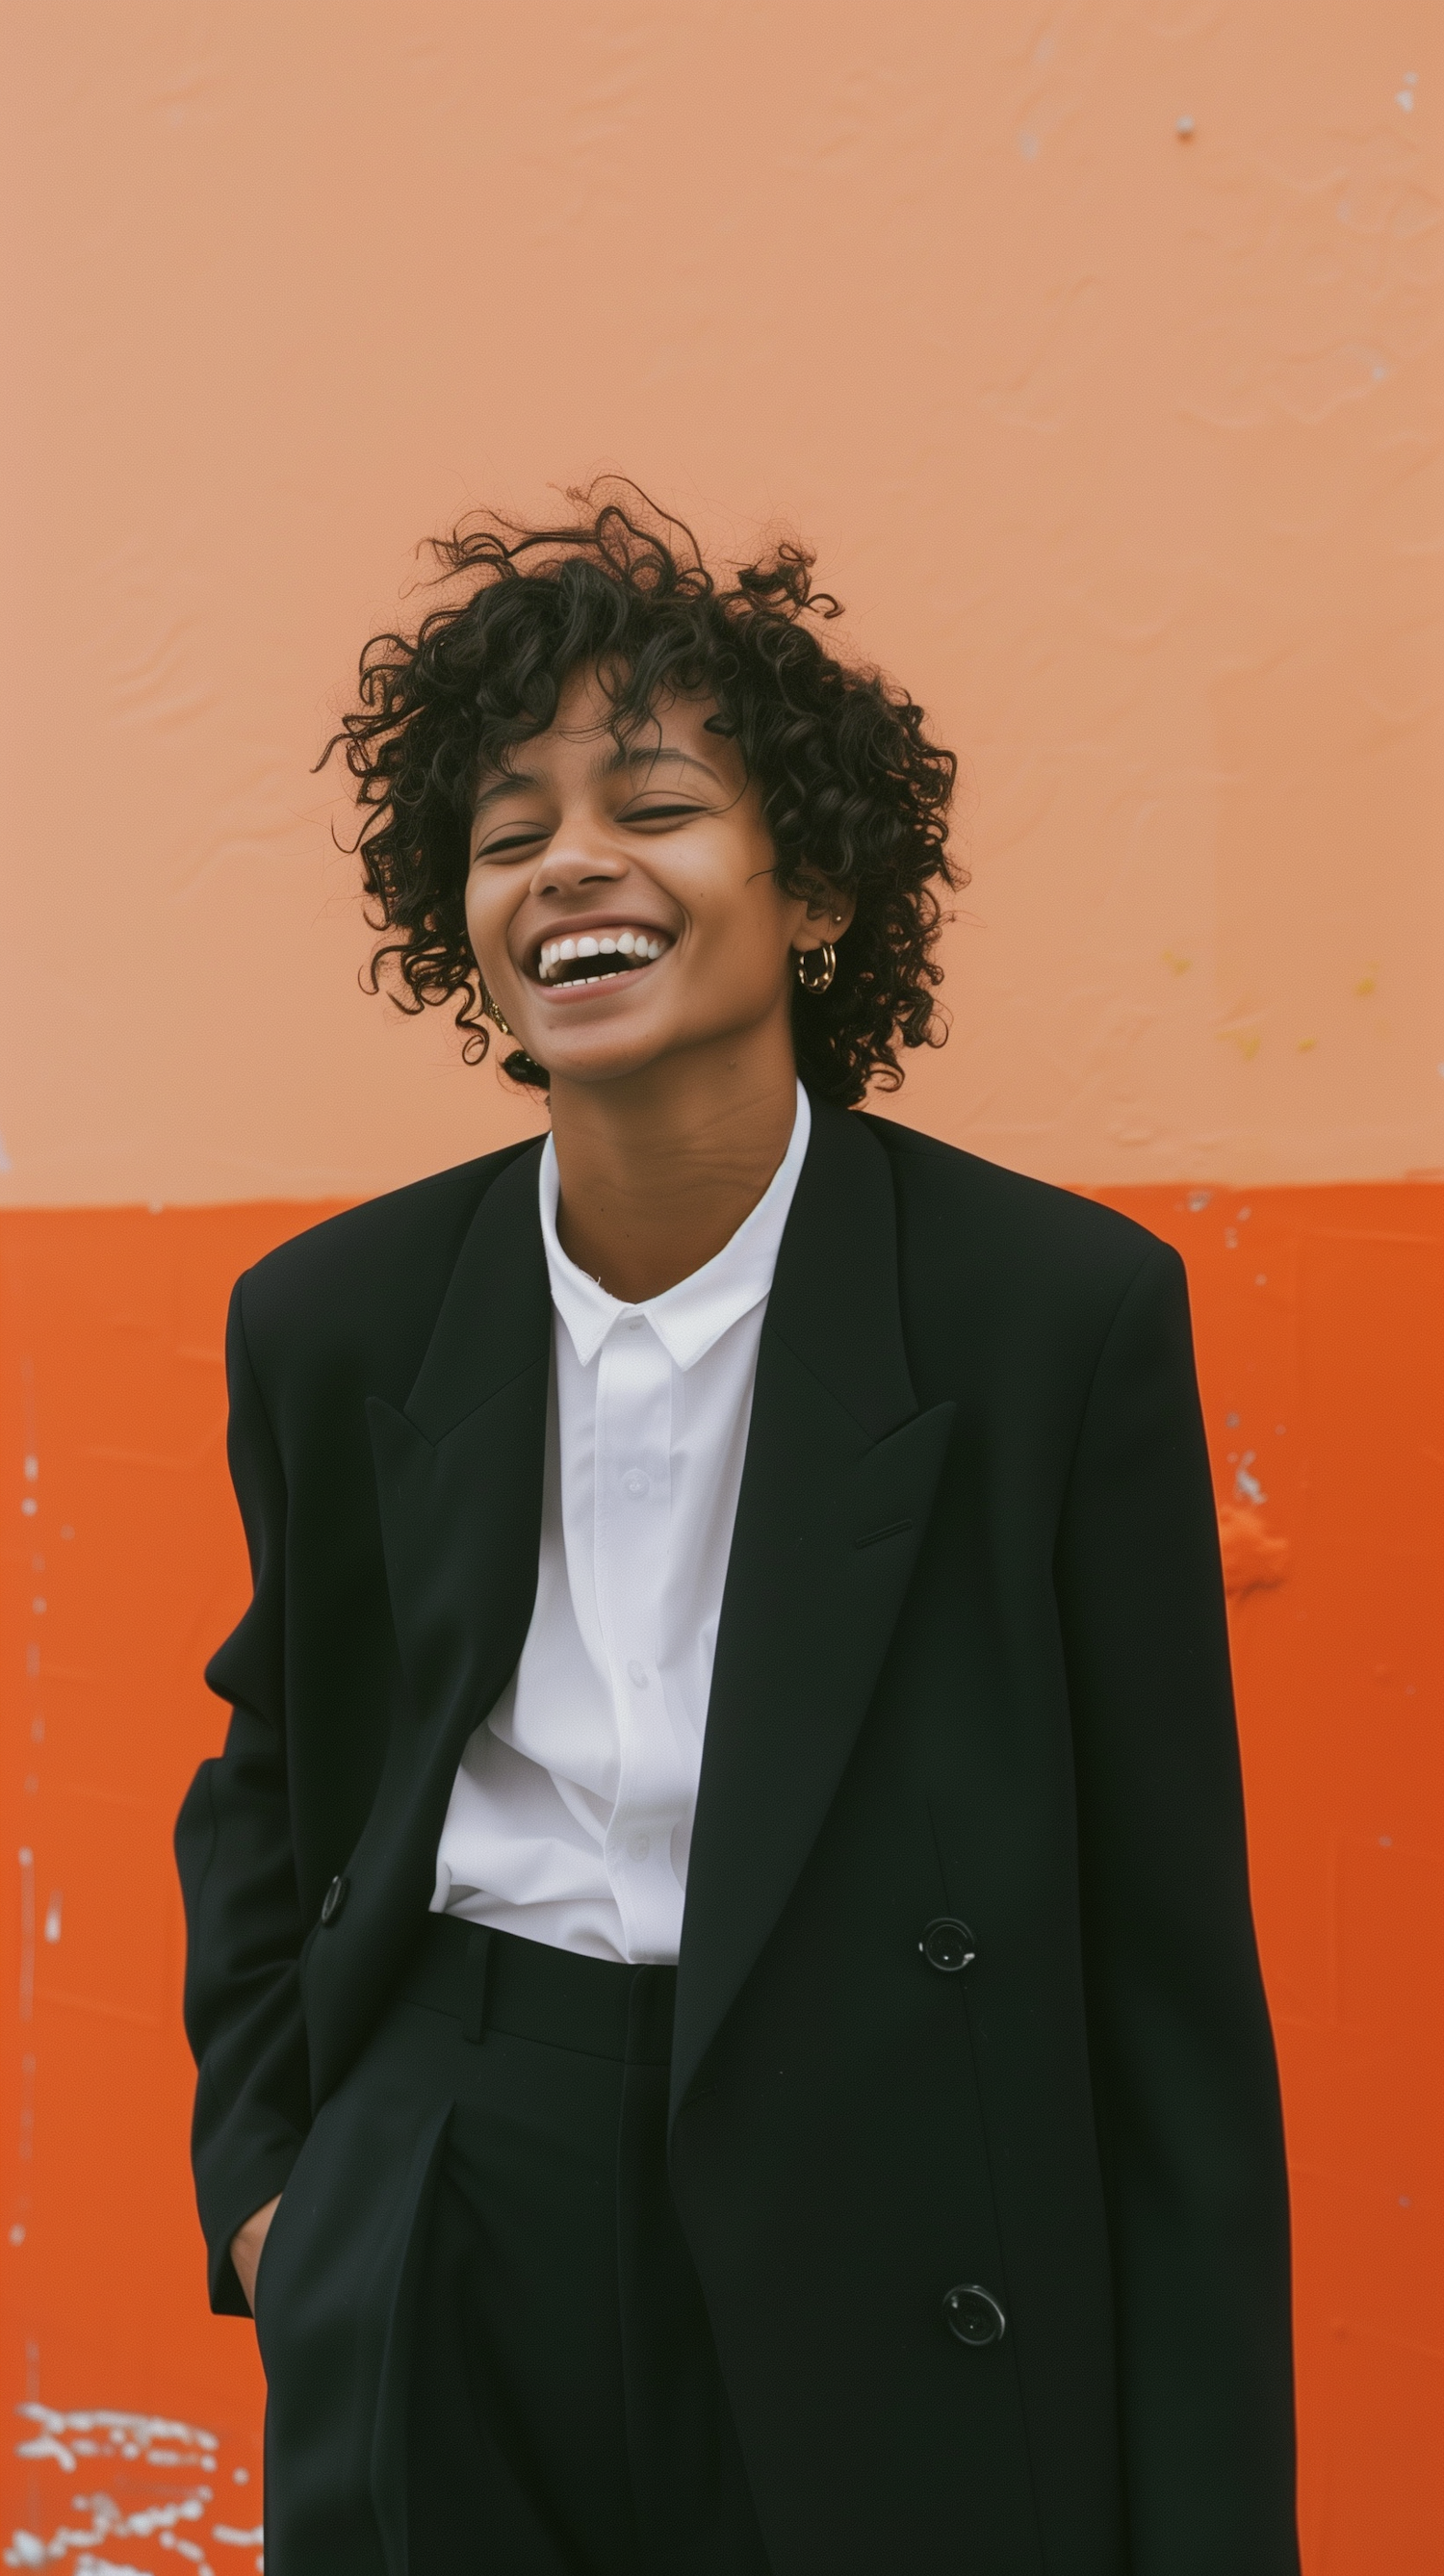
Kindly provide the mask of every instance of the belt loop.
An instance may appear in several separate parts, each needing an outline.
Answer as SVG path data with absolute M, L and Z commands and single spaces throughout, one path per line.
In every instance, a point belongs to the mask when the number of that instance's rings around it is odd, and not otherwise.
M 634 1969 L 628 1996 L 626 2064 L 666 2065 L 670 2059 L 676 1971 L 654 1965 L 641 1965 Z
M 460 2025 L 462 2039 L 472 2044 L 481 2044 L 486 2029 L 488 1973 L 492 1943 L 492 1928 L 485 1926 L 469 1926 L 467 1948 L 462 1964 Z
M 649 2054 L 647 2046 L 651 1979 L 647 1966 L 639 1966 L 633 1970 L 629 1985 L 625 2061 L 628 2066 L 646 2062 Z

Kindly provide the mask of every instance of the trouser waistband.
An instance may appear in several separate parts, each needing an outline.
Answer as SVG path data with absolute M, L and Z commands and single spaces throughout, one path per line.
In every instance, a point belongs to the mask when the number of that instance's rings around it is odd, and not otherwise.
M 431 1916 L 399 1988 L 401 1999 L 458 2019 L 464 2039 L 478 2044 L 489 2030 L 627 2064 L 666 2065 L 670 2059 L 676 1968 L 597 1960 L 454 1917 Z

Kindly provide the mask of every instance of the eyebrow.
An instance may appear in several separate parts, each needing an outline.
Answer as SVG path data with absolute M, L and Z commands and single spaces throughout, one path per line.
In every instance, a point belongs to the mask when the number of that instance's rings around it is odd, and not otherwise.
M 648 747 L 622 745 L 614 747 L 612 752 L 594 771 L 594 776 L 612 776 L 627 770 L 650 769 L 662 762 L 697 770 L 720 787 L 726 784 L 710 765 L 673 746 Z M 534 772 L 507 770 L 477 796 L 473 808 L 473 821 L 477 820 L 494 805 L 511 794 L 540 788 L 545 782 Z

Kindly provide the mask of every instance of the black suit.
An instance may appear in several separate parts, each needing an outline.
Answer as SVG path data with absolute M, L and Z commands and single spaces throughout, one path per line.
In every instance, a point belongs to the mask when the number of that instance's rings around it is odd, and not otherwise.
M 1254 1947 L 1215 1526 L 1179 1260 L 1123 1218 L 875 1119 L 819 1108 L 771 1292 L 715 1666 L 678 1974 L 671 2085 L 671 2172 L 775 2575 L 1291 2576 L 1293 2535 L 1286 2197 L 1275 2069 Z M 207 1676 L 236 1709 L 225 1754 L 198 1774 L 178 1834 L 192 1936 L 187 2016 L 201 2068 L 195 2159 L 217 2307 L 243 2307 L 226 2248 L 240 2221 L 285 2184 L 312 2122 L 365 2044 L 422 1926 L 459 1753 L 517 1664 L 535 1591 L 551 1317 L 531 1146 L 449 1172 L 334 1220 L 274 1253 L 239 1284 L 231 1317 L 232 1461 L 255 1564 L 256 1599 Z M 1007 2316 L 1002 2340 L 972 2350 L 947 2327 L 945 2293 L 980 2284 Z M 937 1916 L 964 1920 L 977 1956 L 960 1974 L 934 1970 L 919 1943 Z

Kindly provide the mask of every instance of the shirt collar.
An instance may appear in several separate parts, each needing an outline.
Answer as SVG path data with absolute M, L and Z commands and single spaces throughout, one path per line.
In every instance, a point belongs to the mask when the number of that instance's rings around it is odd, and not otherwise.
M 787 1151 L 765 1193 L 721 1251 L 707 1264 L 655 1298 L 630 1307 L 620 1303 L 572 1262 L 561 1247 L 555 1231 L 560 1182 L 553 1141 L 548 1135 L 541 1157 L 539 1183 L 541 1225 L 553 1304 L 567 1329 L 580 1363 L 588 1366 L 617 1320 L 639 1313 L 650 1323 L 674 1364 L 685 1372 L 704 1356 L 730 1327 L 766 1298 L 810 1134 L 810 1105 L 799 1081 L 795 1122 Z

